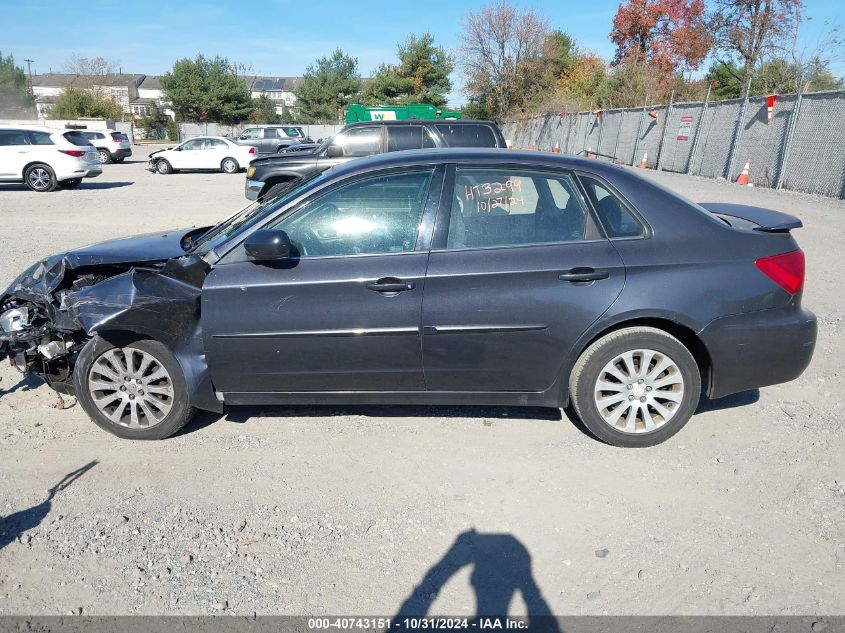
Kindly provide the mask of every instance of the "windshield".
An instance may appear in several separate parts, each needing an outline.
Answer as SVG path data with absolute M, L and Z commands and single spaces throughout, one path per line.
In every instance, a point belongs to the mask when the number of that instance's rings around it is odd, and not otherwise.
M 308 185 L 329 173 L 330 170 L 325 172 L 315 171 L 300 179 L 291 181 L 288 188 L 275 197 L 264 201 L 257 201 L 238 211 L 213 227 L 196 240 L 189 252 L 201 254 L 208 253 L 243 229 L 259 222 L 268 217 Z

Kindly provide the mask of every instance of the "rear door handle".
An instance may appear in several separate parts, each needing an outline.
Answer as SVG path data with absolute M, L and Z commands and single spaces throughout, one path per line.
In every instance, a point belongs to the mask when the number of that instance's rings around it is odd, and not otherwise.
M 415 288 L 415 282 L 405 282 L 400 279 L 392 277 L 387 277 L 366 284 L 367 289 L 382 293 L 396 293 L 411 290 Z
M 559 280 L 573 282 L 589 282 L 606 279 L 610 276 L 610 272 L 606 270 L 599 270 L 589 267 L 576 267 L 566 272 L 559 274 Z

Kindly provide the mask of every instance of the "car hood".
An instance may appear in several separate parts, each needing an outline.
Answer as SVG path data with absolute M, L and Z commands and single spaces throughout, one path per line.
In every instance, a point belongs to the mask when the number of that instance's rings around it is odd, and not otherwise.
M 295 151 L 289 154 L 277 154 L 270 156 L 253 159 L 250 165 L 257 168 L 262 167 L 292 166 L 311 165 L 315 163 L 318 156 L 316 151 L 311 151 L 303 150 L 301 151 Z
M 135 265 L 163 261 L 182 256 L 186 254 L 182 246 L 185 240 L 191 240 L 207 231 L 209 227 L 202 228 L 151 233 L 137 236 L 110 240 L 53 255 L 36 263 L 23 272 L 10 286 L 4 294 L 21 298 L 30 298 L 51 293 L 60 285 L 67 271 L 76 269 L 102 266 Z

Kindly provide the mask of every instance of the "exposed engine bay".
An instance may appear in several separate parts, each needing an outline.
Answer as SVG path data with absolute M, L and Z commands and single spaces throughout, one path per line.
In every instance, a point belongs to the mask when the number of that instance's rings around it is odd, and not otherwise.
M 25 270 L 0 297 L 0 360 L 8 357 L 17 370 L 40 377 L 57 392 L 74 395 L 73 370 L 80 351 L 94 335 L 129 335 L 153 338 L 170 346 L 183 365 L 188 382 L 198 389 L 205 381 L 214 401 L 206 373 L 199 326 L 200 295 L 202 284 L 209 268 L 202 258 L 186 253 L 193 237 L 207 230 L 199 229 L 194 231 L 152 235 L 113 241 L 50 257 Z

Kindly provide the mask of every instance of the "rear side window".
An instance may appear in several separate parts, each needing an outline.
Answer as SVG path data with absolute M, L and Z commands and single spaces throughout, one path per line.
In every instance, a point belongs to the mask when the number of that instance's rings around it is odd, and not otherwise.
M 585 187 L 587 194 L 598 213 L 601 223 L 604 228 L 608 238 L 636 237 L 643 236 L 645 232 L 644 227 L 619 198 L 600 182 L 590 177 L 579 176 Z
M 493 148 L 497 147 L 497 140 L 495 135 L 490 127 L 486 125 L 452 124 L 438 124 L 435 127 L 448 147 L 476 147 Z
M 391 126 L 387 127 L 388 144 L 388 152 L 417 149 L 423 148 L 423 128 L 420 126 L 410 126 Z
M 79 146 L 87 146 L 92 144 L 90 142 L 82 133 L 75 131 L 63 133 L 63 137 L 69 142 L 74 145 Z
M 448 231 L 447 248 L 476 248 L 572 242 L 584 240 L 587 214 L 585 205 L 570 175 L 514 169 L 458 169 L 456 176 L 456 182 Z
M 28 133 L 30 143 L 33 145 L 54 145 L 49 133 L 45 132 L 32 131 Z
M 21 130 L 0 130 L 0 146 L 11 146 L 26 145 L 28 144 L 26 132 Z

